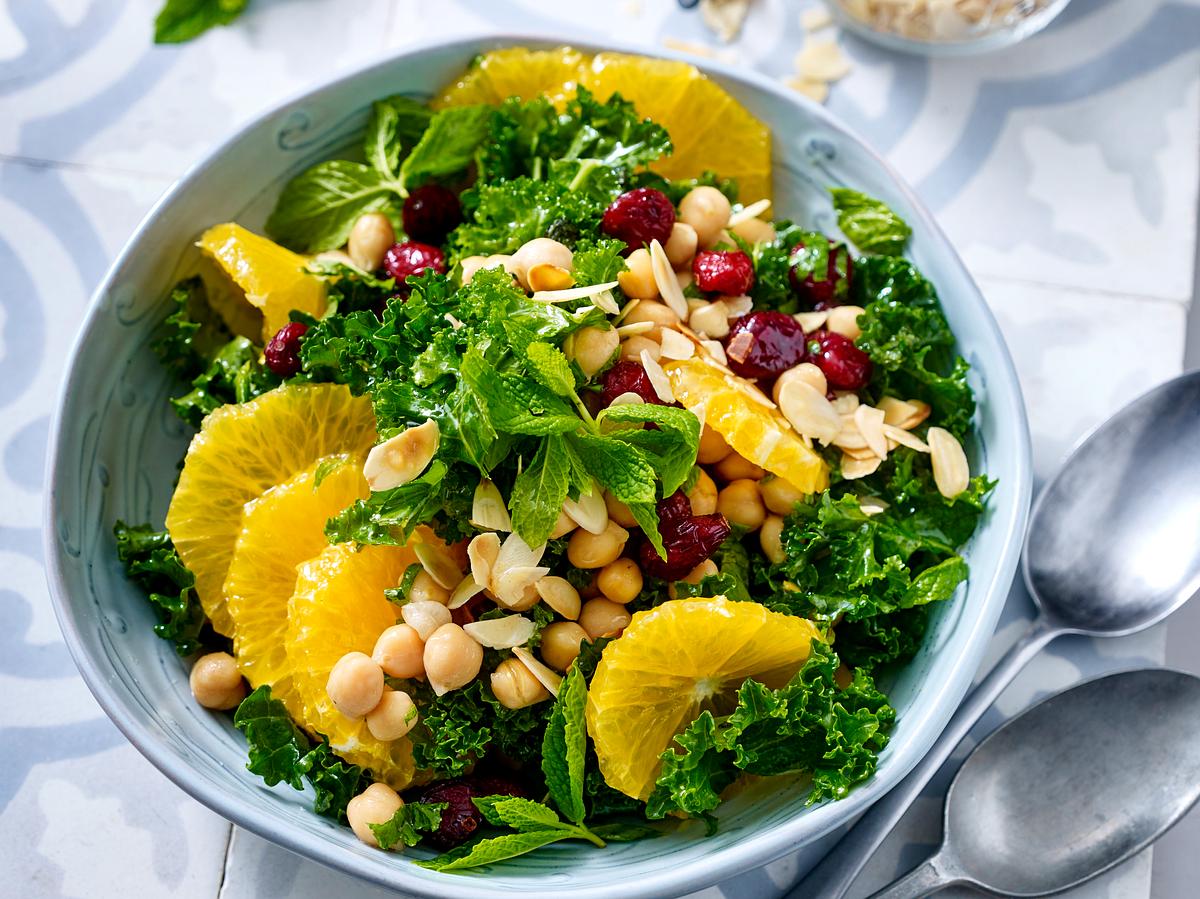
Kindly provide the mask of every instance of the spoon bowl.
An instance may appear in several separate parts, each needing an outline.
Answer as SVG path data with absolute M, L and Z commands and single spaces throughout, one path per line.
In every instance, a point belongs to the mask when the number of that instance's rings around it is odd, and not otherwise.
M 962 765 L 946 796 L 944 842 L 935 856 L 871 899 L 900 899 L 918 896 L 958 882 L 1010 896 L 1041 896 L 1068 889 L 1094 877 L 1132 857 L 1164 833 L 1200 799 L 1200 678 L 1170 670 L 1142 669 L 1100 677 L 1050 697 L 1003 725 L 977 746 Z
M 1115 637 L 1140 630 L 1164 618 L 1200 590 L 1200 483 L 1195 455 L 1200 444 L 1200 372 L 1192 372 L 1148 392 L 1098 428 L 1070 456 L 1035 504 L 1023 554 L 1024 577 L 1043 613 L 1060 631 Z

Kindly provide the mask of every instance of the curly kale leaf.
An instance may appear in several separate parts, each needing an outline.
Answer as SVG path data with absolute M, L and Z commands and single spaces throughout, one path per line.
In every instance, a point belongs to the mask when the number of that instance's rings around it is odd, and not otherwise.
M 201 633 L 207 621 L 194 589 L 195 577 L 181 562 L 167 531 L 155 531 L 149 524 L 131 525 L 117 520 L 114 529 L 118 559 L 124 565 L 127 576 L 145 591 L 160 621 L 154 627 L 155 634 L 172 643 L 180 656 L 190 655 L 201 649 Z

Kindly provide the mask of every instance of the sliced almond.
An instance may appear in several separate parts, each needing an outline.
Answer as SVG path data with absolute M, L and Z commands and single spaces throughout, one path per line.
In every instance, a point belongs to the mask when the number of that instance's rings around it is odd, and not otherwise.
M 833 445 L 846 450 L 870 450 L 869 446 L 851 417 L 841 417 L 842 428 L 832 441 Z
M 609 518 L 602 490 L 597 483 L 593 480 L 592 489 L 589 493 L 581 493 L 578 500 L 565 499 L 563 505 L 563 511 L 582 528 L 591 534 L 598 535 L 604 532 L 607 526 Z
M 467 551 L 470 564 L 472 578 L 479 584 L 487 586 L 491 581 L 493 567 L 497 560 L 501 545 L 498 535 L 494 533 L 484 533 L 475 536 L 469 543 Z
M 924 422 L 928 418 L 931 413 L 931 408 L 929 404 L 920 400 L 912 399 L 907 401 L 909 405 L 914 406 L 917 410 L 903 421 L 896 425 L 906 430 L 912 430 Z
M 611 290 L 604 290 L 591 297 L 592 303 L 595 307 L 608 314 L 613 315 L 619 314 L 620 309 Z
M 680 332 L 669 328 L 663 328 L 661 335 L 661 358 L 673 360 L 685 360 L 691 358 L 695 353 L 695 344 Z
M 903 427 L 903 423 L 918 413 L 918 407 L 913 403 L 891 396 L 883 396 L 876 405 L 885 413 L 885 424 Z
M 723 368 L 727 367 L 728 362 L 723 345 L 718 340 L 702 340 L 701 344 L 710 359 L 716 362 Z
M 828 317 L 828 311 L 812 311 L 798 313 L 793 316 L 800 325 L 805 334 L 809 334 L 821 328 L 825 323 Z
M 883 411 L 868 405 L 859 405 L 854 412 L 854 420 L 868 447 L 881 459 L 885 459 L 888 451 L 887 439 L 883 432 L 884 416 Z
M 723 296 L 720 301 L 725 305 L 728 318 L 738 318 L 747 314 L 753 310 L 753 302 L 752 298 L 746 295 L 739 295 L 737 296 Z
M 434 544 L 418 542 L 411 545 L 422 566 L 434 581 L 444 588 L 451 590 L 456 588 L 464 574 L 446 549 Z
M 858 408 L 860 402 L 856 394 L 849 392 L 843 392 L 835 394 L 835 399 L 831 401 L 836 411 L 841 415 L 851 414 Z
M 727 336 L 729 329 L 729 309 L 720 299 L 709 303 L 704 303 L 691 312 L 688 321 L 690 327 L 710 338 L 721 338 Z
M 652 358 L 647 350 L 642 350 L 640 355 L 642 364 L 658 398 L 667 404 L 672 404 L 676 401 L 673 392 L 669 379 L 660 364 Z
M 872 496 L 866 496 L 860 498 L 859 502 L 861 511 L 868 516 L 872 516 L 880 513 L 886 510 L 890 504 L 880 498 Z
M 864 446 L 860 448 L 842 448 L 843 453 L 851 458 L 858 460 L 868 460 L 878 457 L 875 452 L 868 447 Z
M 662 299 L 669 308 L 682 320 L 686 320 L 689 312 L 687 302 L 664 249 L 657 239 L 651 241 L 650 248 L 651 265 L 655 283 Z
M 613 321 L 613 324 L 616 325 L 625 320 L 628 316 L 642 301 L 636 297 L 628 301 L 624 306 L 619 309 L 617 316 Z
M 832 17 L 828 9 L 823 7 L 814 7 L 802 11 L 801 16 L 801 25 L 807 31 L 813 31 L 822 29 L 829 26 L 833 23 Z
M 533 675 L 553 696 L 557 697 L 562 680 L 561 676 L 535 658 L 529 650 L 522 646 L 517 646 L 512 650 L 515 657 L 519 659 Z
M 440 627 L 451 622 L 452 617 L 448 608 L 440 603 L 429 600 L 424 600 L 407 603 L 401 607 L 401 616 L 405 623 L 414 629 L 423 641 L 427 641 L 430 635 Z
M 372 448 L 368 455 L 363 468 L 363 473 L 372 491 L 384 491 L 410 482 L 420 475 L 428 466 L 437 452 L 440 436 L 437 422 L 430 420 L 420 425 L 410 428 Z
M 819 392 L 810 384 L 796 377 L 785 382 L 778 395 L 779 408 L 790 424 L 799 432 L 827 445 L 837 437 L 842 428 L 841 418 L 825 395 Z
M 453 610 L 461 607 L 486 588 L 486 583 L 478 583 L 472 574 L 467 574 L 452 593 L 447 603 L 447 608 Z
M 654 330 L 657 326 L 654 322 L 648 321 L 641 321 L 622 325 L 617 328 L 616 332 L 621 339 L 646 334 Z
M 535 292 L 545 292 L 565 290 L 574 286 L 574 278 L 569 270 L 548 262 L 541 262 L 530 267 L 526 276 L 530 289 Z
M 557 576 L 549 575 L 536 582 L 535 588 L 546 604 L 557 613 L 570 620 L 577 620 L 581 607 L 581 599 L 580 595 L 574 586 L 564 578 Z
M 726 227 L 731 228 L 743 222 L 760 216 L 771 208 L 771 199 L 763 198 L 731 214 Z
M 626 404 L 641 404 L 646 401 L 638 394 L 631 391 L 628 391 L 617 396 L 609 405 L 609 407 Z
M 838 45 L 832 41 L 807 41 L 795 59 L 795 69 L 802 78 L 817 81 L 835 81 L 841 79 L 850 72 L 851 66 Z
M 490 479 L 485 478 L 480 480 L 474 492 L 471 520 L 472 524 L 481 529 L 508 532 L 512 530 L 511 519 L 499 489 Z
M 797 76 L 786 78 L 784 83 L 793 90 L 807 97 L 817 103 L 823 103 L 827 100 L 829 93 L 829 83 L 824 80 Z
M 725 350 L 728 357 L 739 363 L 744 362 L 751 350 L 754 344 L 754 336 L 749 330 L 742 330 L 732 337 L 726 346 Z
M 947 498 L 953 498 L 966 490 L 969 485 L 970 475 L 968 462 L 963 448 L 957 439 L 949 432 L 939 427 L 930 427 L 927 436 L 930 450 L 934 479 L 940 493 Z
M 507 615 L 502 617 L 472 622 L 463 625 L 463 630 L 482 646 L 493 649 L 509 649 L 527 643 L 534 633 L 535 626 L 533 621 L 521 615 Z
M 910 432 L 893 425 L 885 424 L 883 428 L 884 433 L 888 440 L 897 444 L 906 446 L 919 452 L 926 453 L 931 452 L 928 444 Z
M 493 579 L 497 573 L 516 567 L 530 567 L 537 566 L 540 562 L 545 550 L 545 545 L 534 548 L 529 547 L 518 534 L 512 533 L 504 541 L 500 548 L 493 566 Z
M 617 286 L 619 282 L 615 281 L 602 284 L 569 288 L 560 290 L 546 291 L 536 291 L 530 298 L 538 302 L 557 303 L 594 297 Z
M 874 473 L 883 461 L 874 455 L 871 459 L 859 460 L 843 454 L 841 469 L 843 478 L 850 480 L 862 478 Z
M 505 608 L 520 611 L 530 607 L 538 601 L 539 597 L 534 587 L 537 581 L 549 573 L 549 569 L 541 566 L 521 566 L 494 571 L 493 588 L 497 603 Z

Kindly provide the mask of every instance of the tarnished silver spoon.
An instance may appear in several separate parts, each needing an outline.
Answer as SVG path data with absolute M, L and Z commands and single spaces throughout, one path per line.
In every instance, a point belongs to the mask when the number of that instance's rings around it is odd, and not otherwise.
M 787 898 L 841 899 L 866 862 L 959 743 L 1020 670 L 1050 641 L 1067 633 L 1109 638 L 1134 633 L 1162 620 L 1200 590 L 1200 371 L 1185 374 L 1152 390 L 1116 413 L 1078 447 L 1043 491 L 1033 510 L 1022 557 L 1025 581 L 1040 612 L 1027 631 L 967 697 L 927 755 L 905 779 L 872 806 Z
M 1044 700 L 997 729 L 967 757 L 949 789 L 945 803 L 943 844 L 936 854 L 870 899 L 914 899 L 953 884 L 966 884 L 1011 897 L 1043 896 L 1078 885 L 1130 858 L 1162 835 L 1200 798 L 1200 678 L 1166 669 L 1144 669 L 1100 677 Z

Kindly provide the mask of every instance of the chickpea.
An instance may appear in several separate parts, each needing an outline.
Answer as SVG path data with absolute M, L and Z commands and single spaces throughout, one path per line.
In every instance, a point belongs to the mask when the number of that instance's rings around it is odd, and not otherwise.
M 858 318 L 865 310 L 858 306 L 847 305 L 835 307 L 829 311 L 826 326 L 828 330 L 842 335 L 853 341 L 861 335 L 862 331 L 858 324 Z
M 597 582 L 597 573 L 593 572 L 587 583 L 579 590 L 581 599 L 591 599 L 601 596 Z M 578 619 L 578 613 L 574 618 Z
M 348 718 L 361 719 L 379 704 L 384 689 L 384 674 L 381 668 L 372 658 L 361 652 L 349 652 L 342 656 L 330 671 L 326 686 L 327 694 L 337 710 Z
M 618 273 L 618 280 L 620 288 L 628 297 L 644 300 L 649 300 L 657 298 L 659 294 L 657 284 L 654 277 L 650 254 L 646 248 L 639 248 L 630 253 L 626 260 L 628 270 Z
M 523 287 L 529 290 L 528 273 L 536 264 L 546 263 L 571 271 L 573 267 L 573 252 L 563 244 L 550 238 L 541 237 L 528 241 L 520 247 L 512 257 L 514 273 Z
M 416 630 L 407 624 L 397 624 L 384 630 L 378 638 L 371 657 L 380 667 L 385 675 L 398 678 L 415 678 L 424 675 L 423 653 L 424 643 Z
M 728 335 L 729 329 L 728 307 L 723 302 L 719 301 L 705 303 L 698 307 L 689 318 L 689 326 L 697 332 L 701 332 L 709 338 L 720 339 Z
M 679 205 L 678 220 L 691 226 L 696 231 L 699 247 L 706 248 L 714 245 L 729 219 L 731 212 L 731 205 L 728 199 L 716 188 L 709 186 L 701 186 L 694 189 L 684 196 Z
M 675 272 L 676 280 L 681 292 L 686 292 L 687 288 L 694 282 L 694 276 L 689 268 L 684 270 Z
M 760 544 L 765 556 L 773 563 L 779 563 L 785 560 L 785 556 L 781 541 L 781 536 L 784 524 L 784 520 L 781 516 L 773 514 L 765 517 L 759 533 Z
M 524 708 L 549 699 L 550 694 L 531 672 L 519 659 L 511 658 L 500 663 L 490 676 L 491 689 L 497 700 L 505 707 L 511 709 Z
M 472 255 L 461 260 L 460 265 L 461 281 L 464 285 L 470 282 L 476 272 L 482 268 L 487 257 L 480 255 Z
M 624 605 L 636 598 L 641 592 L 643 585 L 643 576 L 636 562 L 628 558 L 619 558 L 602 568 L 597 576 L 597 584 L 602 594 L 608 599 Z
M 558 518 L 550 535 L 550 539 L 558 539 L 564 536 L 578 528 L 578 524 L 567 515 L 565 511 L 560 511 Z
M 438 628 L 426 642 L 423 657 L 427 679 L 438 696 L 464 686 L 475 678 L 479 672 L 483 658 L 483 648 L 457 624 L 447 623 Z
M 378 847 L 378 843 L 369 825 L 388 823 L 404 803 L 395 790 L 383 783 L 375 783 L 349 801 L 346 810 L 348 822 L 358 839 L 369 845 Z
M 451 591 L 437 583 L 427 571 L 421 570 L 413 580 L 408 596 L 409 602 L 428 601 L 436 602 L 445 605 L 450 599 Z
M 714 464 L 724 459 L 732 453 L 731 448 L 720 433 L 714 429 L 705 425 L 702 429 L 700 434 L 697 458 L 698 462 L 705 465 Z
M 385 690 L 378 705 L 366 716 L 367 729 L 379 741 L 388 742 L 405 736 L 418 721 L 418 711 L 410 696 L 405 691 Z
M 796 488 L 788 481 L 779 477 L 772 477 L 762 481 L 759 486 L 763 501 L 766 506 L 771 512 L 782 516 L 790 514 L 796 504 L 804 499 L 806 494 Z
M 698 240 L 697 232 L 690 224 L 676 221 L 673 226 L 670 236 L 664 248 L 665 253 L 673 268 L 679 269 L 690 263 L 696 252 Z
M 230 654 L 223 652 L 215 652 L 201 656 L 192 667 L 189 678 L 190 687 L 194 697 L 202 707 L 217 710 L 227 710 L 236 707 L 246 695 L 246 686 L 239 671 L 235 660 Z
M 730 522 L 755 530 L 763 524 L 766 513 L 757 481 L 748 478 L 731 481 L 718 495 L 718 511 Z
M 602 568 L 615 560 L 620 556 L 629 535 L 623 527 L 610 520 L 602 534 L 594 535 L 581 528 L 573 532 L 568 542 L 567 549 L 568 561 L 577 568 L 584 569 Z
M 586 602 L 581 611 L 578 623 L 592 640 L 605 636 L 619 634 L 629 623 L 632 616 L 622 605 L 600 597 Z
M 620 338 L 615 329 L 602 329 L 595 327 L 585 327 L 576 332 L 571 338 L 569 357 L 573 359 L 587 377 L 592 377 L 604 367 L 617 351 L 620 344 Z
M 604 497 L 609 519 L 626 528 L 635 527 L 636 522 L 628 506 L 619 500 L 611 492 L 605 491 Z
M 698 565 L 684 577 L 680 579 L 682 582 L 697 585 L 706 577 L 715 575 L 719 573 L 719 567 L 711 559 L 707 559 Z M 678 595 L 675 586 L 675 582 L 668 585 L 668 594 L 671 599 L 677 599 Z
M 740 222 L 732 228 L 733 233 L 744 240 L 751 243 L 766 243 L 774 241 L 776 236 L 775 229 L 771 223 L 758 218 L 752 218 Z
M 828 390 L 828 385 L 826 377 L 819 367 L 812 363 L 804 362 L 784 372 L 776 381 L 772 392 L 773 398 L 777 404 L 783 386 L 791 380 L 799 380 L 807 383 L 824 396 Z
M 550 624 L 542 632 L 540 652 L 545 663 L 559 672 L 565 673 L 578 656 L 584 641 L 591 642 L 588 633 L 576 622 L 565 621 Z
M 644 322 L 651 323 L 656 327 L 640 336 L 657 341 L 661 340 L 662 326 L 673 327 L 680 323 L 680 317 L 664 303 L 644 300 L 632 309 L 625 318 L 622 324 L 634 324 Z
M 726 483 L 740 479 L 747 479 L 759 480 L 765 476 L 765 470 L 746 459 L 736 452 L 732 452 L 714 465 L 715 473 Z
M 661 346 L 657 341 L 640 335 L 636 335 L 626 339 L 621 345 L 621 360 L 641 361 L 641 353 L 644 349 L 654 361 L 659 361 L 661 354 Z
M 389 219 L 381 213 L 368 213 L 359 217 L 352 228 L 348 239 L 347 250 L 356 267 L 367 272 L 377 271 L 382 265 L 385 254 L 395 243 L 394 229 Z
M 715 482 L 707 473 L 701 470 L 697 478 L 696 482 L 688 496 L 693 514 L 698 515 L 711 514 L 717 510 L 718 492 Z
M 511 275 L 515 276 L 516 268 L 512 255 L 500 254 L 493 254 L 483 258 L 481 262 L 474 263 L 468 277 L 466 266 L 466 260 L 464 260 L 464 267 L 463 284 L 468 283 L 479 270 L 502 267 Z M 472 260 L 478 257 L 467 257 Z

